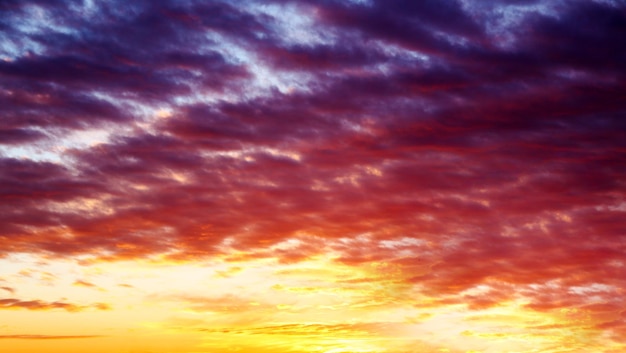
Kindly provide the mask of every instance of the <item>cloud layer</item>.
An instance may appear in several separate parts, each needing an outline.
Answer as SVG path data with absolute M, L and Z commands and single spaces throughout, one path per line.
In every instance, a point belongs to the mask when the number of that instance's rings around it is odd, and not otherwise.
M 527 308 L 540 311 L 572 307 L 586 310 L 598 319 L 598 326 L 626 339 L 624 267 L 626 263 L 626 96 L 626 7 L 614 1 L 401 1 L 303 1 L 299 2 L 113 1 L 92 3 L 69 1 L 0 2 L 0 145 L 0 256 L 29 252 L 53 257 L 76 256 L 89 260 L 121 260 L 161 256 L 184 262 L 218 255 L 234 262 L 268 256 L 288 264 L 326 253 L 351 266 L 384 261 L 399 267 L 398 280 L 420 288 L 421 292 L 478 309 L 520 296 L 529 299 Z M 76 310 L 72 304 L 3 299 L 3 308 Z M 94 286 L 79 280 L 75 285 Z

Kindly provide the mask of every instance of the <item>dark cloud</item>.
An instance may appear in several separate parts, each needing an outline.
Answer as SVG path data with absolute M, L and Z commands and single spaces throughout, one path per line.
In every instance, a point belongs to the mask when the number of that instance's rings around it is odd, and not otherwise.
M 98 126 L 108 122 L 127 124 L 134 118 L 128 111 L 129 106 L 121 107 L 119 100 L 131 100 L 137 103 L 164 103 L 178 96 L 191 94 L 196 90 L 219 91 L 237 81 L 245 80 L 248 74 L 244 66 L 227 62 L 224 56 L 215 50 L 215 42 L 206 38 L 210 31 L 225 31 L 236 28 L 238 10 L 225 4 L 195 5 L 191 8 L 176 9 L 175 4 L 153 5 L 147 2 L 121 3 L 112 2 L 99 4 L 94 8 L 72 1 L 61 1 L 54 3 L 35 3 L 29 4 L 51 18 L 51 23 L 41 24 L 28 15 L 27 6 L 11 5 L 1 19 L 16 39 L 17 46 L 29 43 L 39 51 L 15 57 L 9 45 L 1 47 L 8 57 L 0 63 L 0 76 L 3 82 L 0 91 L 0 103 L 3 107 L 3 119 L 6 127 L 12 128 L 6 140 L 28 142 L 44 134 L 36 134 L 27 128 L 35 126 L 53 130 L 66 128 L 77 129 Z M 223 12 L 225 16 L 236 17 L 220 26 L 204 27 L 202 23 L 191 25 L 181 16 L 214 11 Z M 40 30 L 27 34 L 21 28 L 31 26 Z M 111 99 L 119 101 L 111 104 Z
M 25 159 L 4 158 L 0 160 L 2 172 L 1 177 L 4 184 L 2 197 L 7 200 L 20 199 L 24 199 L 24 201 L 33 201 L 39 195 L 43 195 L 42 199 L 55 199 L 66 200 L 77 196 L 77 189 L 80 189 L 80 181 L 76 180 L 76 184 L 66 184 L 73 177 L 69 169 L 59 164 L 47 162 L 37 162 Z
M 16 128 L 12 129 L 6 129 L 0 130 L 0 143 L 9 145 L 14 144 L 21 144 L 26 142 L 30 142 L 41 138 L 46 135 L 41 132 L 33 129 L 21 128 Z
M 522 47 L 534 53 L 546 64 L 558 67 L 566 67 L 574 69 L 601 71 L 614 74 L 616 69 L 623 75 L 625 68 L 626 51 L 619 41 L 626 33 L 626 15 L 622 8 L 613 6 L 606 3 L 590 1 L 576 1 L 566 5 L 566 10 L 556 16 L 543 16 L 529 17 L 524 25 L 528 35 L 522 38 Z

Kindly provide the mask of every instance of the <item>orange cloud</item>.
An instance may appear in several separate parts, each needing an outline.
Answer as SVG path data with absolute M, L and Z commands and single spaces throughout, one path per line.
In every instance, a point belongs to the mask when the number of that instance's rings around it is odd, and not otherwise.
M 68 336 L 60 335 L 41 335 L 23 334 L 21 335 L 0 335 L 0 339 L 12 339 L 35 340 L 52 340 L 75 339 L 84 339 L 104 337 L 105 336 L 93 335 L 77 335 L 73 336 L 67 335 Z
M 91 288 L 98 287 L 92 283 L 81 280 L 77 280 L 72 284 L 75 286 L 89 287 Z
M 4 299 L 0 299 L 0 309 L 8 310 L 13 309 L 23 309 L 35 311 L 43 311 L 59 309 L 65 310 L 69 312 L 76 312 L 94 308 L 98 310 L 109 310 L 110 308 L 108 304 L 98 303 L 86 306 L 63 302 L 47 302 L 39 300 L 32 300 L 28 301 L 12 298 L 6 298 Z

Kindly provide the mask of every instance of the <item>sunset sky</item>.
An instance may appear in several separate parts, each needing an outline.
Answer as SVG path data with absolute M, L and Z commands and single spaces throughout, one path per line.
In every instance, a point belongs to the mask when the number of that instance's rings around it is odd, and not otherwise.
M 224 0 L 0 0 L 0 353 L 626 353 L 626 3 L 622 0 Z

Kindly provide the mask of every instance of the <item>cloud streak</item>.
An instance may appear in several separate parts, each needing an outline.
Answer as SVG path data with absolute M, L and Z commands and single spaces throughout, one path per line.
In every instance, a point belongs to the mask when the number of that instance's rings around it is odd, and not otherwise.
M 86 339 L 103 337 L 104 336 L 76 335 L 78 336 L 48 335 L 42 335 L 25 334 L 21 335 L 0 335 L 0 339 L 8 339 L 31 340 L 54 340 L 75 339 Z
M 70 312 L 77 312 L 89 309 L 104 310 L 110 310 L 110 305 L 103 303 L 96 303 L 86 306 L 59 301 L 49 302 L 38 300 L 22 300 L 14 298 L 5 298 L 0 300 L 0 309 L 6 310 L 23 309 L 33 311 L 46 311 L 58 309 L 64 310 Z

